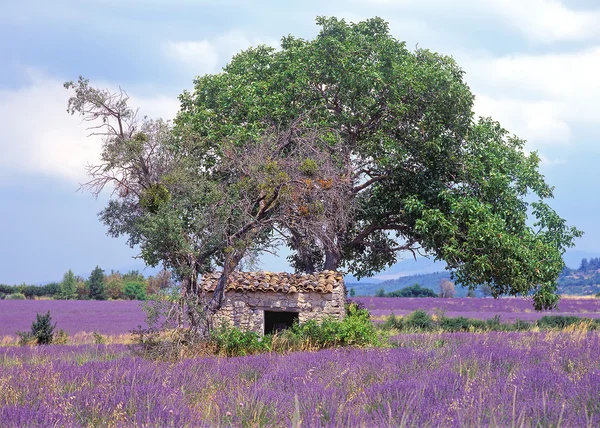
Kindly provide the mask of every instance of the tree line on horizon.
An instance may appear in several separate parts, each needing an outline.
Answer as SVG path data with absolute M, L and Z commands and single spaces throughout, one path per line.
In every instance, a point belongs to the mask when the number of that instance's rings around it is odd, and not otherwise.
M 10 285 L 0 284 L 0 299 L 23 299 L 50 298 L 60 300 L 144 300 L 162 290 L 172 287 L 174 283 L 171 277 L 171 273 L 165 270 L 161 271 L 155 276 L 146 277 L 137 270 L 132 270 L 123 274 L 118 271 L 112 271 L 108 275 L 97 265 L 87 279 L 75 274 L 70 269 L 64 274 L 61 282 L 53 282 L 42 286 L 22 284 L 18 285 Z

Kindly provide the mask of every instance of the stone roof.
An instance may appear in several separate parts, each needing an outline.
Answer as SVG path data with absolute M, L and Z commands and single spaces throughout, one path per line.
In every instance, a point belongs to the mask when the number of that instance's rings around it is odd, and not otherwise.
M 270 291 L 284 293 L 312 292 L 325 293 L 331 293 L 335 287 L 343 284 L 343 275 L 337 272 L 331 271 L 324 271 L 319 273 L 299 275 L 299 274 L 264 272 L 234 272 L 230 275 L 230 279 L 226 291 L 250 291 L 254 292 L 259 291 L 265 292 Z M 220 271 L 203 275 L 199 283 L 200 288 L 205 292 L 214 291 L 221 275 Z

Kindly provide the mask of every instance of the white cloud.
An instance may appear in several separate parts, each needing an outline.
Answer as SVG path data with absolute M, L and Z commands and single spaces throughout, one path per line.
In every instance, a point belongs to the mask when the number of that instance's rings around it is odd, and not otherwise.
M 600 84 L 596 75 L 600 67 L 600 48 L 595 47 L 584 51 L 558 54 L 506 56 L 501 58 L 477 57 L 470 58 L 466 57 L 459 61 L 466 71 L 466 80 L 476 95 L 475 110 L 478 115 L 491 116 L 502 123 L 507 129 L 532 142 L 534 146 L 550 143 L 563 143 L 571 141 L 574 133 L 574 128 L 581 124 L 588 125 L 596 123 L 600 114 L 600 105 L 597 101 L 600 96 Z
M 533 42 L 550 43 L 560 41 L 576 41 L 593 39 L 600 37 L 600 9 L 592 10 L 575 10 L 568 7 L 562 1 L 556 0 L 456 0 L 452 1 L 444 0 L 362 0 L 362 2 L 388 5 L 396 7 L 407 7 L 416 8 L 425 12 L 430 12 L 434 7 L 436 11 L 444 13 L 460 13 L 465 16 L 480 20 L 490 17 L 500 17 L 506 25 L 513 27 Z
M 0 143 L 0 180 L 10 181 L 11 175 L 22 173 L 58 177 L 74 183 L 86 180 L 84 165 L 98 161 L 100 152 L 100 139 L 96 137 L 87 137 L 86 123 L 82 123 L 78 117 L 69 115 L 66 111 L 67 100 L 70 95 L 64 88 L 61 81 L 41 75 L 33 70 L 27 70 L 30 81 L 29 85 L 17 89 L 0 91 L 0 116 L 4 133 Z M 132 94 L 131 105 L 138 105 L 142 107 L 140 112 L 154 117 L 158 116 L 172 118 L 178 109 L 177 100 L 164 97 L 138 97 Z M 99 84 L 93 86 L 104 87 L 116 86 Z
M 229 62 L 234 55 L 245 49 L 262 44 L 277 47 L 279 44 L 277 40 L 271 39 L 252 38 L 239 31 L 232 31 L 210 40 L 206 39 L 194 41 L 170 41 L 164 44 L 164 52 L 168 58 L 177 60 L 196 75 L 217 73 L 225 64 Z
M 494 98 L 484 95 L 478 95 L 476 99 L 474 108 L 476 115 L 486 117 L 490 116 L 501 123 L 506 129 L 522 138 L 528 139 L 534 145 L 546 143 L 563 143 L 571 140 L 572 134 L 569 124 L 560 115 L 566 109 L 561 104 L 547 101 L 534 101 L 517 98 Z
M 183 63 L 189 68 L 193 69 L 195 73 L 200 75 L 215 72 L 219 63 L 219 56 L 215 47 L 207 40 L 197 41 L 168 42 L 166 46 L 167 53 L 173 58 Z
M 600 35 L 600 11 L 578 11 L 570 9 L 559 0 L 493 0 L 479 3 L 487 5 L 496 13 L 505 18 L 509 25 L 514 26 L 532 40 L 543 42 L 552 42 L 564 40 L 574 41 L 595 38 Z

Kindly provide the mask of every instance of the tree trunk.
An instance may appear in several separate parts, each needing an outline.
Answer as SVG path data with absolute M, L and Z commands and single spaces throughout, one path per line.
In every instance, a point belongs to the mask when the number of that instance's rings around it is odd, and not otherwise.
M 325 260 L 324 269 L 325 270 L 337 271 L 337 268 L 338 270 L 341 259 L 341 255 L 339 251 L 337 250 L 327 250 L 326 252 L 326 256 Z
M 295 267 L 297 271 L 302 272 L 309 273 L 313 273 L 317 270 L 314 258 L 311 253 L 312 249 L 303 242 L 302 235 L 292 228 L 290 231 L 292 235 L 290 245 L 292 249 L 296 251 L 297 255 L 296 259 L 297 263 Z
M 235 270 L 242 258 L 242 253 L 234 252 L 231 254 L 226 254 L 223 266 L 223 271 L 220 277 L 212 297 L 207 306 L 207 320 L 209 331 L 212 327 L 212 318 L 214 315 L 222 306 L 225 290 L 228 283 L 230 274 Z

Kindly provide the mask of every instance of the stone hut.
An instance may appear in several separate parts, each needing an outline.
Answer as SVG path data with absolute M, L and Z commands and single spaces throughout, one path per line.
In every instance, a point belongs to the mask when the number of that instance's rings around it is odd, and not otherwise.
M 223 305 L 215 317 L 217 325 L 229 324 L 244 330 L 250 330 L 262 334 L 273 333 L 291 326 L 295 320 L 301 323 L 310 320 L 320 320 L 326 317 L 341 319 L 345 316 L 346 288 L 342 274 L 332 271 L 326 271 L 318 273 L 301 275 L 285 273 L 257 272 L 232 272 L 228 286 L 225 291 Z M 214 291 L 221 274 L 217 272 L 204 275 L 199 284 L 204 292 Z

